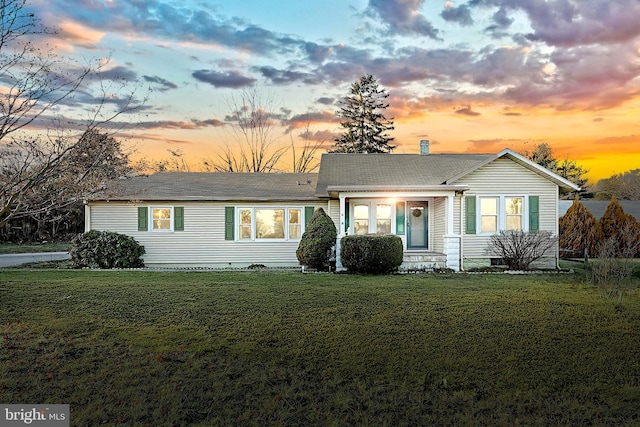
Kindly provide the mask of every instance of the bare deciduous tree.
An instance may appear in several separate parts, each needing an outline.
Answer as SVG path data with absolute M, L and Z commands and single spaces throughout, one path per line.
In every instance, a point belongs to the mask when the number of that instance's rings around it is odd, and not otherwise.
M 278 163 L 286 152 L 287 147 L 279 147 L 275 133 L 277 122 L 275 111 L 275 103 L 272 97 L 263 95 L 256 85 L 242 91 L 238 97 L 232 97 L 228 102 L 231 113 L 226 117 L 226 121 L 230 124 L 236 143 L 233 147 L 228 143 L 215 160 L 205 160 L 204 164 L 207 169 L 222 172 L 275 172 Z
M 96 146 L 91 151 L 87 150 L 89 142 L 95 139 L 101 129 L 111 128 L 121 114 L 135 110 L 135 89 L 122 99 L 113 94 L 127 85 L 124 80 L 114 83 L 118 88 L 106 84 L 100 75 L 110 61 L 104 60 L 95 61 L 95 65 L 81 66 L 67 58 L 57 55 L 53 49 L 43 49 L 32 43 L 31 38 L 48 32 L 28 9 L 26 0 L 1 0 L 0 5 L 0 81 L 5 87 L 0 96 L 0 228 L 12 219 L 22 216 L 41 214 L 80 198 L 96 184 L 88 178 L 103 161 L 106 152 Z M 50 119 L 50 126 L 44 126 L 46 114 L 56 107 L 69 106 L 75 94 L 82 92 L 95 107 L 86 112 L 87 116 L 79 121 L 61 117 Z M 67 172 L 74 163 L 70 159 L 82 152 L 96 156 L 83 163 L 86 168 L 72 177 Z M 98 84 L 101 96 L 93 97 L 89 88 L 89 83 Z M 35 124 L 48 130 L 40 132 L 34 131 Z M 53 185 L 53 192 L 44 191 Z
M 293 135 L 290 135 L 291 141 L 293 161 L 293 172 L 298 173 L 306 173 L 315 170 L 319 165 L 319 161 L 316 157 L 317 153 L 327 141 L 328 139 L 324 137 L 319 138 L 311 132 L 311 122 L 307 119 L 299 135 L 299 138 L 302 142 L 299 152 L 296 147 Z

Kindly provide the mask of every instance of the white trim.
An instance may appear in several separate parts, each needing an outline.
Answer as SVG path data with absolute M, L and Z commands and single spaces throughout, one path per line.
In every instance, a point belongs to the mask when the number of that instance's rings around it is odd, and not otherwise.
M 395 198 L 359 198 L 350 200 L 349 207 L 350 226 L 349 229 L 350 234 L 355 234 L 355 224 L 356 220 L 355 213 L 355 207 L 359 205 L 368 206 L 368 229 L 367 233 L 377 233 L 377 205 L 390 205 L 390 215 L 389 219 L 390 223 L 390 230 L 389 234 L 396 234 L 396 225 Z
M 148 231 L 155 233 L 169 233 L 174 232 L 175 215 L 174 210 L 174 206 L 166 205 L 149 205 L 148 210 Z M 154 210 L 158 210 L 161 209 L 170 209 L 169 225 L 170 225 L 169 229 L 158 229 L 154 228 L 153 223 L 154 222 L 153 213 Z M 166 220 L 165 218 L 161 220 Z
M 510 198 L 522 198 L 522 227 L 521 229 L 524 233 L 529 231 L 529 194 L 476 194 L 476 235 L 485 236 L 489 236 L 494 235 L 502 231 L 506 230 L 506 210 L 505 199 Z M 482 232 L 482 218 L 481 199 L 484 198 L 494 198 L 498 199 L 497 214 L 496 232 Z
M 305 206 L 299 206 L 263 205 L 256 205 L 250 204 L 248 205 L 242 205 L 234 206 L 234 241 L 241 243 L 283 242 L 299 242 L 305 230 L 305 225 L 306 221 L 305 214 Z M 256 238 L 256 210 L 284 210 L 283 223 L 284 238 Z M 247 239 L 241 238 L 241 211 L 246 210 L 251 211 L 251 237 Z M 300 213 L 299 217 L 300 233 L 300 237 L 296 238 L 290 238 L 289 216 L 291 210 L 298 210 Z

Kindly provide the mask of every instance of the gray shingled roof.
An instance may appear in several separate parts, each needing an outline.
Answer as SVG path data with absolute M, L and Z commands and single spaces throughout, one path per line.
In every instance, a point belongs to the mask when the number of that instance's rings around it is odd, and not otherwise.
M 316 195 L 327 197 L 329 186 L 378 186 L 382 188 L 410 188 L 414 186 L 427 186 L 443 184 L 449 179 L 476 167 L 495 156 L 488 154 L 433 154 L 427 155 L 405 154 L 350 154 L 328 153 L 321 156 L 319 178 Z
M 98 198 L 112 200 L 195 201 L 258 201 L 317 200 L 315 193 L 317 174 L 313 173 L 306 174 L 288 173 L 217 173 L 195 172 L 164 172 L 146 176 L 139 176 L 127 179 L 113 181 L 106 190 L 104 195 Z

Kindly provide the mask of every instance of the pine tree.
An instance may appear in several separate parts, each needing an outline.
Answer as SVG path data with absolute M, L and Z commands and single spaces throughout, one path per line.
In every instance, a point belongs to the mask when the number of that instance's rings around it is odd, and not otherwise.
M 618 201 L 616 197 L 613 197 L 600 220 L 600 222 L 605 239 L 610 239 L 616 242 L 617 250 L 616 257 L 632 257 L 637 256 L 640 249 L 640 227 L 633 216 L 625 213 L 623 208 Z
M 587 208 L 576 198 L 571 206 L 563 216 L 559 220 L 559 248 L 582 252 L 585 248 L 591 256 L 595 256 L 599 242 L 603 239 L 602 230 L 600 224 Z
M 382 112 L 390 105 L 386 101 L 389 95 L 386 90 L 380 89 L 377 82 L 371 74 L 362 77 L 351 86 L 350 95 L 343 98 L 341 103 L 342 105 L 336 115 L 342 119 L 341 126 L 347 131 L 340 137 L 335 140 L 334 148 L 329 152 L 346 153 L 388 153 L 397 147 L 389 144 L 394 139 L 385 132 L 394 129 L 393 121 L 386 118 Z

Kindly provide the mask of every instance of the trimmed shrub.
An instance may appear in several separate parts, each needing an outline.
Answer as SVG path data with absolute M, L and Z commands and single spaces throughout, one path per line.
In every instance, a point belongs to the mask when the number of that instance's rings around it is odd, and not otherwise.
M 341 239 L 341 261 L 343 266 L 347 268 L 349 272 L 380 274 L 389 273 L 395 271 L 403 263 L 403 246 L 401 238 L 395 235 L 377 234 L 368 234 L 364 235 L 352 235 L 346 236 Z
M 296 251 L 297 257 L 301 265 L 320 270 L 325 270 L 329 268 L 332 256 L 333 250 L 336 244 L 337 232 L 334 222 L 326 213 L 323 208 L 316 209 L 303 234 L 299 245 Z
M 102 269 L 121 268 L 133 268 L 144 267 L 144 263 L 141 257 L 145 252 L 145 248 L 141 245 L 133 238 L 129 236 L 109 231 L 91 231 L 78 235 L 71 241 L 70 254 L 74 268 L 98 268 Z

